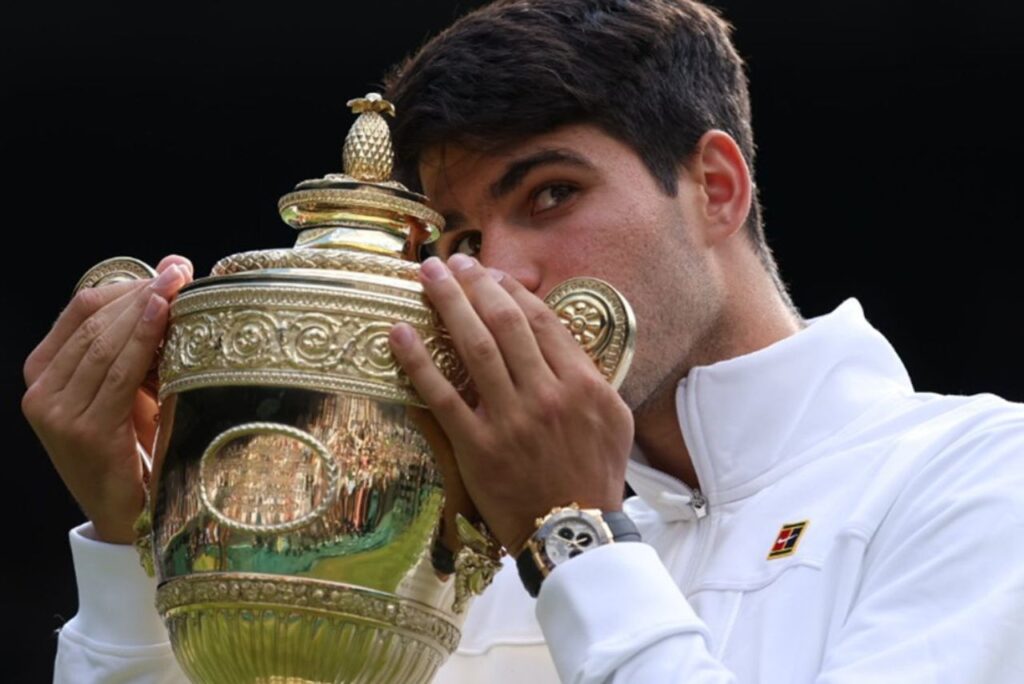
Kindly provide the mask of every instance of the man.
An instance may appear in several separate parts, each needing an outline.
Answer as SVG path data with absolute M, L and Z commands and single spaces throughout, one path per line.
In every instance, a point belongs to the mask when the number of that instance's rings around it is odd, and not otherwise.
M 449 225 L 423 269 L 423 284 L 473 376 L 478 397 L 470 405 L 434 369 L 411 328 L 395 326 L 391 346 L 451 442 L 460 478 L 445 485 L 468 494 L 467 514 L 478 514 L 518 561 L 471 608 L 459 651 L 442 670 L 437 681 L 716 682 L 902 681 L 1015 682 L 1024 677 L 1024 563 L 1021 447 L 1024 443 L 1024 410 L 993 397 L 945 397 L 915 393 L 897 355 L 851 300 L 819 320 L 802 321 L 789 301 L 763 237 L 752 173 L 754 153 L 745 76 L 723 22 L 707 7 L 681 0 L 522 0 L 485 6 L 433 40 L 395 74 L 389 89 L 400 115 L 394 134 L 403 176 L 426 191 Z M 141 500 L 130 398 L 141 384 L 166 318 L 166 302 L 191 276 L 187 262 L 172 256 L 155 282 L 107 288 L 78 297 L 26 363 L 26 413 L 93 525 L 73 537 L 82 607 L 61 634 L 58 680 L 174 681 L 177 674 L 155 617 L 143 606 L 153 589 L 138 578 L 133 551 L 82 538 L 125 544 Z M 640 328 L 636 359 L 620 395 L 612 392 L 537 297 L 576 274 L 600 277 L 618 287 L 635 307 Z M 569 504 L 599 510 L 619 540 L 580 541 L 545 574 L 536 565 L 552 530 L 533 521 L 567 514 Z M 621 503 L 626 480 L 640 496 Z M 637 544 L 623 507 L 644 540 Z

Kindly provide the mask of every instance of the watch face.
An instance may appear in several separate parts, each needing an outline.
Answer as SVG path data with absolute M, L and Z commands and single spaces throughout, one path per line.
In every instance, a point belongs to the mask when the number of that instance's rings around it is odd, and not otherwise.
M 600 544 L 603 536 L 596 527 L 587 520 L 579 517 L 575 517 L 557 521 L 544 541 L 544 551 L 549 561 L 556 566 Z

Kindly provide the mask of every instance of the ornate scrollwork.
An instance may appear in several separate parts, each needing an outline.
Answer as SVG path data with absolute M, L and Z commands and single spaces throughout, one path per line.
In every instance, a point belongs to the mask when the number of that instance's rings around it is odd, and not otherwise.
M 264 384 L 302 387 L 323 391 L 350 391 L 358 395 L 422 405 L 390 351 L 388 334 L 393 323 L 403 319 L 417 328 L 441 371 L 460 390 L 469 381 L 465 370 L 455 354 L 448 337 L 432 326 L 432 312 L 406 292 L 399 293 L 404 299 L 344 289 L 290 284 L 271 288 L 237 285 L 188 291 L 177 299 L 172 310 L 172 323 L 160 366 L 161 396 L 198 387 L 228 384 Z
M 455 649 L 461 636 L 458 629 L 439 612 L 415 601 L 352 586 L 303 578 L 239 573 L 204 573 L 175 579 L 164 584 L 157 591 L 157 611 L 168 622 L 179 610 L 207 611 L 212 615 L 226 602 L 243 609 L 246 602 L 251 609 L 261 611 L 278 611 L 287 617 L 290 609 L 307 609 L 313 612 L 324 611 L 336 615 L 350 615 L 362 622 L 371 621 L 404 629 L 421 639 L 429 640 L 449 653 Z

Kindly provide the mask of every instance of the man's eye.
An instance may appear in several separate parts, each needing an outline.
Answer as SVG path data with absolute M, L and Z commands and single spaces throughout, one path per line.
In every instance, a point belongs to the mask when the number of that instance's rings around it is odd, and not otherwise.
M 531 213 L 535 214 L 558 206 L 563 203 L 577 192 L 577 188 L 573 186 L 565 184 L 553 184 L 543 188 L 533 196 L 533 201 L 531 209 Z
M 467 231 L 453 239 L 447 250 L 447 257 L 459 253 L 474 257 L 478 256 L 481 248 L 482 236 L 478 231 Z

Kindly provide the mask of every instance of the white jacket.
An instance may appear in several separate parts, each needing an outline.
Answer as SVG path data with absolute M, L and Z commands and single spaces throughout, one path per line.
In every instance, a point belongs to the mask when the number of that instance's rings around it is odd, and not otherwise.
M 471 609 L 458 653 L 441 669 L 436 682 L 582 682 L 822 682 L 1024 682 L 1024 408 L 993 396 L 951 397 L 914 392 L 904 367 L 886 340 L 864 320 L 859 304 L 851 300 L 799 333 L 759 352 L 691 371 L 678 387 L 676 410 L 704 495 L 642 464 L 642 454 L 635 453 L 627 478 L 638 495 L 625 505 L 647 542 L 606 546 L 573 560 L 548 577 L 536 603 L 527 596 L 511 563 Z M 60 633 L 55 682 L 183 682 L 151 603 L 156 587 L 139 571 L 133 549 L 91 542 L 74 530 L 71 539 L 81 598 L 79 612 Z M 805 523 L 793 553 L 768 559 L 784 524 Z

